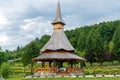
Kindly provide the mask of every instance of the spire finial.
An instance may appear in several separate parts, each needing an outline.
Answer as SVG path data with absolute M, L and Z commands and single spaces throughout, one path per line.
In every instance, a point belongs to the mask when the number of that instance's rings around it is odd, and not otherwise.
M 57 9 L 56 16 L 55 20 L 53 20 L 52 24 L 61 23 L 64 25 L 65 25 L 65 23 L 61 17 L 61 11 L 60 4 L 59 0 L 58 0 Z

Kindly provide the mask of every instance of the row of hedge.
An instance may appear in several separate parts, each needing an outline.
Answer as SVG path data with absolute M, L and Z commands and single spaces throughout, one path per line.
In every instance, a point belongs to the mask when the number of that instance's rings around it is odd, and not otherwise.
M 87 68 L 84 70 L 84 74 L 87 75 L 102 74 L 120 74 L 120 67 L 115 68 L 111 68 L 103 67 L 102 68 L 98 67 L 99 68 Z

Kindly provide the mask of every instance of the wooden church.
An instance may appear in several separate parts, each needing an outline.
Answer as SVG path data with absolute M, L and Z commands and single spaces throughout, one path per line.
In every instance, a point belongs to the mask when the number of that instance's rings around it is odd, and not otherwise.
M 60 4 L 58 0 L 58 2 L 56 16 L 56 17 L 52 22 L 53 28 L 54 30 L 52 35 L 48 42 L 46 43 L 40 51 L 40 55 L 38 57 L 34 58 L 33 57 L 33 61 L 37 62 L 41 62 L 41 66 L 39 68 L 35 68 L 35 73 L 39 73 L 41 75 L 47 75 L 56 74 L 54 75 L 61 74 L 79 74 L 83 73 L 84 69 L 78 66 L 79 65 L 80 65 L 79 62 L 81 62 L 85 61 L 85 59 L 80 57 L 79 56 L 75 54 L 75 50 L 70 43 L 65 34 L 63 30 L 64 30 L 64 27 L 65 23 L 61 16 Z M 77 64 L 73 64 L 75 63 L 79 63 Z

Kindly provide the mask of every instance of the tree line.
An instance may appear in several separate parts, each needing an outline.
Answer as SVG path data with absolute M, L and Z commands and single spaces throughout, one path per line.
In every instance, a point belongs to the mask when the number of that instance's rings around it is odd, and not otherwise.
M 95 24 L 90 26 L 86 26 L 74 29 L 75 30 L 69 30 L 65 31 L 65 32 L 69 39 L 71 43 L 74 47 L 76 50 L 76 54 L 77 54 L 87 59 L 91 65 L 91 67 L 93 62 L 97 62 L 101 64 L 102 66 L 103 62 L 114 62 L 112 61 L 116 60 L 120 62 L 120 20 L 116 20 L 118 21 L 103 22 L 98 24 Z
M 74 47 L 76 51 L 75 53 L 80 56 L 85 58 L 91 65 L 91 67 L 93 63 L 96 62 L 100 63 L 102 66 L 103 62 L 114 62 L 112 61 L 116 60 L 120 62 L 120 20 L 118 20 L 116 21 L 102 22 L 102 23 L 86 26 L 81 27 L 70 30 L 66 30 L 65 33 L 73 47 Z M 26 46 L 22 47 L 18 46 L 16 50 L 12 51 L 10 51 L 6 50 L 5 54 L 7 54 L 7 57 L 5 59 L 7 58 L 9 60 L 14 60 L 19 61 L 19 60 L 23 62 L 24 66 L 31 63 L 31 65 L 33 64 L 31 60 L 33 58 L 39 55 L 40 50 L 50 38 L 50 35 L 44 35 L 40 38 L 37 38 L 33 41 L 27 44 Z

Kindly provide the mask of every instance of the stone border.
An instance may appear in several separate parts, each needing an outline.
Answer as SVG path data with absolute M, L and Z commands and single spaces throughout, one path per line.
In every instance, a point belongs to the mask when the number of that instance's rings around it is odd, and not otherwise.
M 28 76 L 24 76 L 24 78 L 54 78 L 63 77 L 76 78 L 81 77 L 85 78 L 83 77 L 91 78 L 104 77 L 120 77 L 120 75 L 109 75 L 101 74 L 97 74 L 95 75 L 82 75 L 84 76 L 78 75 L 56 75 L 44 76 L 37 76 L 33 75 L 31 76 L 32 75 Z

